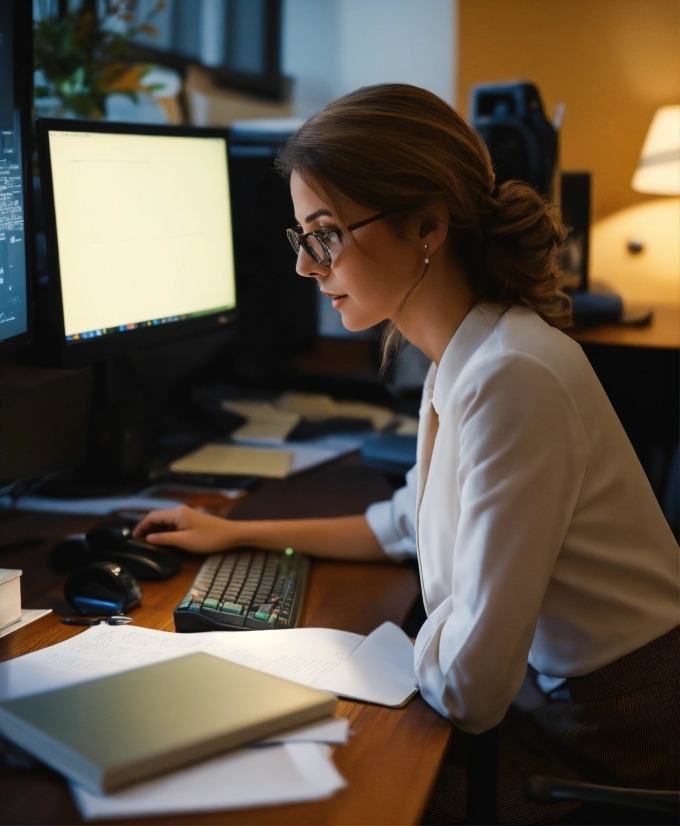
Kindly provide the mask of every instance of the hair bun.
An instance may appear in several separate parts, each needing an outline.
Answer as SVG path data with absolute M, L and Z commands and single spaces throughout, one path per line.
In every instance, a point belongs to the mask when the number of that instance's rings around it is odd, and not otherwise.
M 558 289 L 561 272 L 557 258 L 568 233 L 557 206 L 537 193 L 530 185 L 518 180 L 511 180 L 501 184 L 483 224 L 483 241 L 480 247 L 481 262 L 485 272 L 498 287 L 503 298 L 525 304 L 554 326 L 565 327 L 572 324 L 572 305 L 570 299 Z

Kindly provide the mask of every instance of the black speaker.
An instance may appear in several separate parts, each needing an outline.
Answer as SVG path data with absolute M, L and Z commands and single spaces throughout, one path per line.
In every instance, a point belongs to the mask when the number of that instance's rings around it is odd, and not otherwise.
M 569 235 L 566 248 L 561 257 L 560 263 L 573 282 L 571 289 L 578 291 L 587 291 L 589 284 L 589 238 L 591 218 L 591 176 L 589 172 L 563 172 L 561 176 L 560 201 L 562 217 L 569 229 Z
M 470 102 L 470 122 L 484 140 L 491 156 L 498 185 L 512 179 L 519 179 L 529 184 L 542 194 L 553 197 L 552 187 L 557 160 L 558 143 L 556 130 L 546 118 L 537 87 L 528 81 L 515 82 L 478 85 L 472 88 Z
M 237 371 L 245 378 L 257 380 L 271 380 L 289 367 L 295 355 L 314 343 L 317 335 L 317 285 L 314 279 L 300 277 L 296 272 L 296 257 L 286 236 L 286 229 L 295 225 L 294 211 L 288 183 L 274 168 L 276 153 L 291 132 L 271 132 L 245 126 L 232 128 L 230 140 L 230 159 L 238 316 L 238 340 L 235 356 Z

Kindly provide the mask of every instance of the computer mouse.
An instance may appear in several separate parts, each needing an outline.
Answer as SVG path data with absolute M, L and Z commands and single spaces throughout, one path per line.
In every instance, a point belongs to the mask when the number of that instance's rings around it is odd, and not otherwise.
M 62 541 L 58 543 L 51 549 L 50 558 L 52 568 L 57 571 L 68 572 L 72 571 L 88 563 L 93 561 L 92 553 L 88 542 L 84 534 L 74 534 L 67 537 Z
M 91 614 L 112 615 L 126 612 L 138 605 L 142 598 L 141 588 L 132 573 L 124 567 L 113 562 L 99 561 L 80 567 L 70 575 L 65 584 L 65 598 L 70 605 L 81 614 Z
M 87 532 L 87 538 L 93 547 L 97 547 L 100 550 L 117 548 L 133 540 L 133 533 L 129 524 L 122 521 L 99 523 Z
M 127 568 L 138 578 L 144 580 L 164 580 L 178 573 L 180 569 L 179 559 L 169 550 L 155 547 L 133 539 L 130 527 L 122 522 L 106 522 L 91 528 L 85 536 L 91 550 L 93 560 L 105 560 L 117 563 Z

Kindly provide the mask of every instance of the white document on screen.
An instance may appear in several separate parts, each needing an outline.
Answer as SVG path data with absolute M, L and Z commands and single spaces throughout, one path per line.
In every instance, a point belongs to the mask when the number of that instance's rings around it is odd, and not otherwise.
M 413 657 L 413 645 L 400 628 L 391 623 L 384 623 L 367 637 L 334 629 L 308 628 L 232 633 L 201 632 L 192 634 L 180 634 L 130 626 L 95 626 L 61 643 L 0 664 L 0 701 L 65 686 L 196 651 L 204 651 L 234 662 L 309 686 L 313 686 L 352 699 L 391 706 L 403 705 L 417 691 Z

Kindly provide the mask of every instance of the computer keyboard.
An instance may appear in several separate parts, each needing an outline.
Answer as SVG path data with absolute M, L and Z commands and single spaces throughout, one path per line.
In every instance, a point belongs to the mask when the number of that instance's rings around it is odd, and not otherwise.
M 245 548 L 222 554 L 213 554 L 206 559 L 187 594 L 174 611 L 175 627 L 177 631 L 186 632 L 213 630 L 245 630 L 295 628 L 300 611 L 309 570 L 309 558 L 290 549 L 280 553 Z

